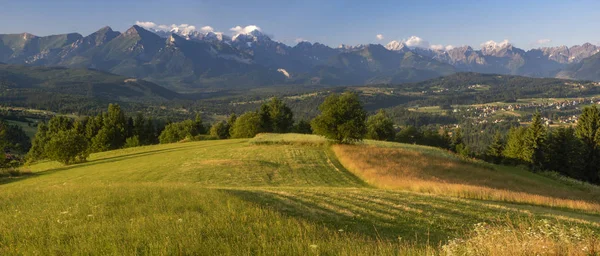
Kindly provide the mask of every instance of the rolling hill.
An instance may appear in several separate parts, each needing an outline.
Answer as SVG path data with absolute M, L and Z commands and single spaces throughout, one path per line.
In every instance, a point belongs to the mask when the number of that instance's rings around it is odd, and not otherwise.
M 252 139 L 194 142 L 142 147 L 94 154 L 87 163 L 65 167 L 53 162 L 43 162 L 30 166 L 32 173 L 20 178 L 0 180 L 0 230 L 0 254 L 128 254 L 294 255 L 321 254 L 351 255 L 432 254 L 457 252 L 494 235 L 498 227 L 511 237 L 523 237 L 517 246 L 530 244 L 523 253 L 537 254 L 543 249 L 582 255 L 600 248 L 591 232 L 600 230 L 600 188 L 548 177 L 509 167 L 491 166 L 458 157 L 448 152 L 428 147 L 368 141 L 356 146 L 331 146 L 319 136 L 264 134 Z M 575 233 L 579 238 L 545 235 L 544 226 L 565 234 Z M 515 244 L 503 244 L 507 239 L 494 241 L 493 248 L 509 250 Z M 536 237 L 529 237 L 517 228 L 542 222 L 528 231 Z M 481 227 L 489 227 L 490 233 L 471 233 Z M 417 186 L 408 186 L 405 177 L 416 182 Z
M 0 98 L 3 103 L 13 106 L 21 106 L 42 109 L 52 109 L 58 111 L 75 111 L 88 108 L 104 107 L 109 103 L 159 103 L 184 98 L 181 95 L 153 83 L 142 80 L 116 75 L 101 71 L 88 69 L 72 69 L 57 67 L 43 67 L 0 64 Z

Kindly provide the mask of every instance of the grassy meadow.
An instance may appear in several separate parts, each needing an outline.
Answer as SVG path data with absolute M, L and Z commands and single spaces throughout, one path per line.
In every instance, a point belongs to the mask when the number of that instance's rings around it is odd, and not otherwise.
M 498 255 L 592 255 L 599 253 L 600 189 L 527 172 L 516 168 L 494 166 L 459 158 L 447 151 L 411 145 L 367 141 L 359 146 L 331 145 L 318 136 L 264 134 L 251 139 L 192 142 L 132 148 L 95 154 L 85 163 L 66 167 L 54 162 L 42 162 L 27 167 L 32 173 L 21 178 L 0 178 L 0 255 L 371 255 L 489 255 L 490 251 L 506 252 Z M 508 249 L 523 242 L 546 245 L 519 253 Z M 490 247 L 490 240 L 500 247 Z

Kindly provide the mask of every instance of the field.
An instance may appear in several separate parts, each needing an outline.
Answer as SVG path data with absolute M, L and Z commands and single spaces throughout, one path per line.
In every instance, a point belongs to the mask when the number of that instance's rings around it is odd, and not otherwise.
M 25 254 L 50 255 L 80 254 L 91 255 L 154 255 L 177 254 L 226 255 L 405 255 L 441 254 L 468 250 L 482 240 L 511 241 L 498 239 L 493 233 L 476 232 L 484 225 L 491 225 L 486 230 L 509 229 L 515 232 L 541 221 L 546 225 L 571 233 L 576 230 L 576 238 L 541 236 L 532 241 L 548 247 L 539 250 L 585 255 L 599 250 L 597 235 L 600 230 L 599 188 L 530 173 L 515 168 L 491 166 L 471 160 L 463 160 L 448 152 L 426 147 L 369 141 L 357 146 L 330 145 L 318 136 L 290 135 L 260 135 L 254 139 L 193 142 L 142 147 L 95 154 L 85 163 L 68 167 L 49 161 L 28 166 L 33 174 L 18 178 L 0 180 L 0 255 Z

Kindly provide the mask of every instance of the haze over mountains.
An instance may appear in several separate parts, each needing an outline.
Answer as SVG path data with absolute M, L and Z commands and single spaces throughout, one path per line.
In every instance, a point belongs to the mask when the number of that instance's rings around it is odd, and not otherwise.
M 0 63 L 57 66 L 76 68 L 91 68 L 126 76 L 146 79 L 181 92 L 203 89 L 216 89 L 288 84 L 313 84 L 336 85 L 415 82 L 459 72 L 474 72 L 519 75 L 535 77 L 555 77 L 575 79 L 600 80 L 600 47 L 588 43 L 570 47 L 563 46 L 534 49 L 526 51 L 515 47 L 506 41 L 498 43 L 491 41 L 483 44 L 479 51 L 470 46 L 454 47 L 433 46 L 429 47 L 410 46 L 403 42 L 393 41 L 385 46 L 374 44 L 333 48 L 319 43 L 300 42 L 294 47 L 273 40 L 256 26 L 234 28 L 236 33 L 231 38 L 208 27 L 199 29 L 173 26 L 169 28 L 149 26 L 139 23 L 122 33 L 114 31 L 109 27 L 105 27 L 85 37 L 77 33 L 39 37 L 28 33 L 0 35 Z

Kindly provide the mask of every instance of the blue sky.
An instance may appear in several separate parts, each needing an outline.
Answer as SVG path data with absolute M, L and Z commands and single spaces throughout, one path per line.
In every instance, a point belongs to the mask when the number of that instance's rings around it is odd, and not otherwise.
M 253 1 L 231 0 L 173 0 L 169 1 L 149 0 L 140 1 L 128 0 L 105 0 L 101 1 L 75 0 L 0 0 L 0 33 L 17 33 L 28 32 L 38 35 L 43 35 L 76 32 L 87 35 L 106 25 L 123 32 L 137 21 L 149 21 L 159 24 L 189 24 L 197 27 L 210 26 L 227 34 L 231 34 L 230 28 L 237 26 L 257 25 L 264 32 L 279 41 L 292 45 L 299 39 L 336 46 L 342 43 L 352 45 L 364 43 L 378 43 L 385 44 L 392 40 L 405 40 L 413 36 L 420 37 L 420 43 L 434 45 L 470 45 L 477 48 L 483 43 L 490 40 L 498 42 L 507 40 L 516 46 L 527 49 L 543 46 L 581 44 L 587 42 L 600 44 L 600 1 L 583 0 L 579 1 L 532 1 L 524 0 L 484 1 L 453 1 L 323 0 L 259 0 Z M 376 35 L 382 35 L 382 40 L 377 39 Z

